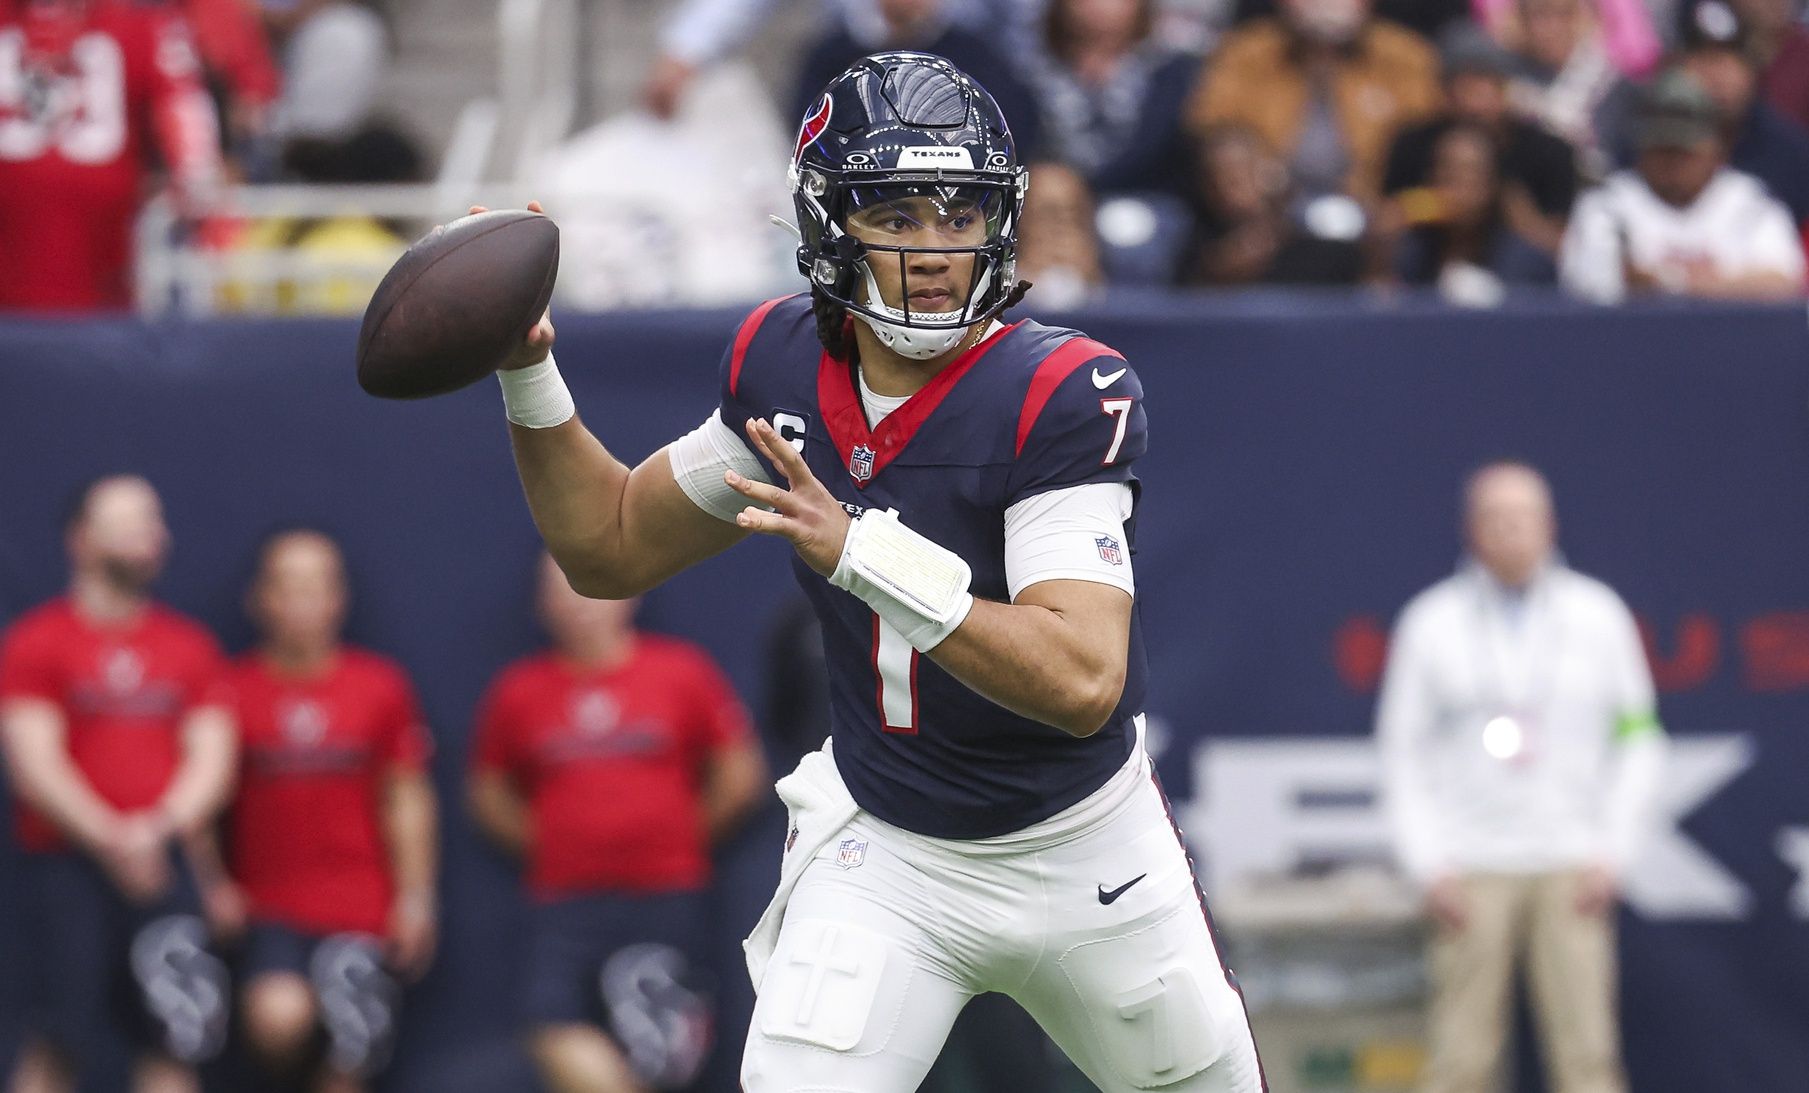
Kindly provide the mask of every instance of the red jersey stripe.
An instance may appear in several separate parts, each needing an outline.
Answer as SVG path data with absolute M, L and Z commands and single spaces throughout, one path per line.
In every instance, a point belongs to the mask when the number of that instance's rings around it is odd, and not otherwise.
M 1015 454 L 1020 455 L 1039 416 L 1062 382 L 1077 369 L 1088 362 L 1104 357 L 1124 360 L 1122 354 L 1104 344 L 1085 337 L 1076 337 L 1060 345 L 1040 364 L 1030 383 L 1021 411 L 1016 436 Z
M 729 391 L 732 396 L 736 394 L 740 375 L 747 351 L 760 326 L 774 307 L 793 296 L 786 296 L 766 301 L 757 307 L 743 322 L 738 330 L 733 344 L 729 380 Z
M 876 429 L 869 428 L 849 364 L 824 352 L 819 359 L 818 402 L 827 429 L 845 467 L 851 468 L 855 447 L 866 446 L 874 452 L 872 473 L 866 481 L 856 479 L 857 487 L 862 488 L 899 454 L 958 382 L 990 350 L 1020 325 L 1016 323 L 1003 327 L 949 363 L 897 409 L 883 418 Z

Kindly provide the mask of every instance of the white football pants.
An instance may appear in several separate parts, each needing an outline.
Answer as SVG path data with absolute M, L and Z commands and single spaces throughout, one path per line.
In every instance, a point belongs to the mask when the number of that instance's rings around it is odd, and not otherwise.
M 1266 1088 L 1240 994 L 1223 965 L 1187 857 L 1142 749 L 1096 794 L 1045 822 L 994 840 L 927 839 L 860 813 L 817 851 L 790 894 L 774 952 L 761 981 L 740 1077 L 746 1093 L 913 1093 L 934 1061 L 960 1009 L 976 994 L 998 990 L 1019 1002 L 1090 1079 L 1103 1091 L 1168 1090 L 1190 1093 L 1255 1093 Z

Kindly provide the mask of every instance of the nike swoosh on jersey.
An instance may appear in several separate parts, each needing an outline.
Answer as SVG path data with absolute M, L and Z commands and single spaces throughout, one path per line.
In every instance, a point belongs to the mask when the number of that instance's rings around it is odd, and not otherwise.
M 1098 885 L 1098 899 L 1101 905 L 1110 905 L 1120 897 L 1123 893 L 1146 877 L 1148 874 L 1143 874 L 1108 892 L 1102 885 Z
M 1102 375 L 1096 366 L 1092 372 L 1092 382 L 1097 389 L 1103 390 L 1125 375 L 1128 369 L 1123 367 L 1110 373 Z

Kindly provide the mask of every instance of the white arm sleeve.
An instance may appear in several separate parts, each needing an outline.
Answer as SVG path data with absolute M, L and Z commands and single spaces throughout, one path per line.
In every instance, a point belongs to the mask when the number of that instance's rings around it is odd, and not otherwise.
M 719 410 L 714 412 L 701 426 L 669 445 L 668 454 L 675 480 L 682 490 L 698 507 L 724 521 L 733 522 L 736 516 L 753 502 L 726 484 L 723 473 L 732 469 L 746 478 L 770 484 L 770 479 L 761 463 L 738 435 L 721 421 Z
M 1108 584 L 1135 596 L 1129 547 L 1125 542 L 1124 522 L 1132 512 L 1132 489 L 1127 483 L 1088 483 L 1040 494 L 1012 504 L 1005 512 L 1005 564 L 1010 598 L 1015 601 L 1023 589 L 1041 581 L 1063 579 Z
M 1428 638 L 1421 633 L 1429 621 L 1422 612 L 1407 611 L 1397 626 L 1390 645 L 1378 703 L 1377 734 L 1385 810 L 1402 870 L 1415 884 L 1426 885 L 1446 867 L 1445 850 L 1438 835 L 1442 827 L 1430 788 L 1435 702 L 1429 683 L 1423 647 Z

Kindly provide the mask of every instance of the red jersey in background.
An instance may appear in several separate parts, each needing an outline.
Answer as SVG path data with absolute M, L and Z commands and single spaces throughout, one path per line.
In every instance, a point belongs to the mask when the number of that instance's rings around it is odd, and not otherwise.
M 0 255 L 0 310 L 89 310 L 129 306 L 134 218 L 146 193 L 153 150 L 179 187 L 197 189 L 217 181 L 220 173 L 220 137 L 186 24 L 175 13 L 100 0 L 0 0 Z
M 421 771 L 430 750 L 415 694 L 405 672 L 387 657 L 343 647 L 327 671 L 306 678 L 280 675 L 260 653 L 249 654 L 236 664 L 233 677 L 242 742 L 237 798 L 230 811 L 231 839 L 230 871 L 246 893 L 252 916 L 315 932 L 383 932 L 393 897 L 391 866 L 381 822 L 383 780 L 395 770 Z
M 57 704 L 66 719 L 66 745 L 74 764 L 99 796 L 122 813 L 152 808 L 166 791 L 181 758 L 180 727 L 186 715 L 198 707 L 228 704 L 224 660 L 214 639 L 201 625 L 159 605 L 152 605 L 128 623 L 104 626 L 83 618 L 65 597 L 26 613 L 9 629 L 0 650 L 0 699 L 37 698 Z M 21 804 L 16 811 L 17 842 L 23 850 L 39 852 L 67 849 L 67 840 L 49 820 Z
M 692 890 L 704 886 L 709 876 L 708 845 L 699 796 L 704 762 L 709 752 L 747 737 L 749 718 L 727 680 L 702 649 L 674 639 L 638 635 L 628 660 L 610 671 L 590 672 L 557 655 L 537 655 L 509 665 L 493 684 L 479 709 L 473 766 L 510 775 L 529 801 L 533 835 L 528 852 L 528 887 L 541 899 L 602 890 L 649 892 Z

